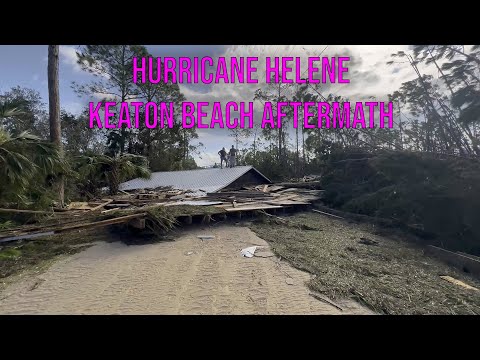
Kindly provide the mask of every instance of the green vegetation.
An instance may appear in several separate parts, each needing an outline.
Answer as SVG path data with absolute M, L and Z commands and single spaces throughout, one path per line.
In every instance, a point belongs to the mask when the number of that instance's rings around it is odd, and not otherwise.
M 0 260 L 7 259 L 16 259 L 21 256 L 22 252 L 20 250 L 13 248 L 8 248 L 10 249 L 6 249 L 0 252 Z
M 32 200 L 43 206 L 43 200 L 48 192 L 54 178 L 66 170 L 66 165 L 55 146 L 51 143 L 40 139 L 36 136 L 23 132 L 16 136 L 13 136 L 0 128 L 0 203 L 9 202 L 21 203 L 25 205 Z
M 419 229 L 434 236 L 433 244 L 474 254 L 480 254 L 480 226 L 477 219 L 480 203 L 480 163 L 474 160 L 455 157 L 435 156 L 431 154 L 402 152 L 386 152 L 373 154 L 356 149 L 331 154 L 326 162 L 321 184 L 326 191 L 323 200 L 327 205 L 346 211 L 387 219 L 392 219 Z
M 63 186 L 65 190 L 65 202 L 95 197 L 103 187 L 109 187 L 112 194 L 117 193 L 119 183 L 135 177 L 148 177 L 151 171 L 191 169 L 197 167 L 193 158 L 199 146 L 193 143 L 198 136 L 195 129 L 182 129 L 177 112 L 174 129 L 155 129 L 141 128 L 137 134 L 128 129 L 101 129 L 88 127 L 88 107 L 80 115 L 74 115 L 62 110 L 58 116 L 51 117 L 38 92 L 30 89 L 15 87 L 0 94 L 0 206 L 26 208 L 49 208 L 55 200 L 59 204 L 63 203 Z M 95 76 L 93 82 L 83 85 L 73 84 L 74 89 L 81 95 L 91 96 L 100 93 L 104 94 L 104 101 L 128 101 L 134 99 L 159 102 L 166 101 L 178 103 L 186 99 L 177 84 L 134 84 L 132 80 L 132 57 L 137 56 L 150 56 L 144 46 L 126 45 L 87 45 L 80 48 L 77 54 L 79 64 L 83 70 Z M 49 46 L 49 59 L 58 60 L 58 46 Z M 52 130 L 58 143 L 61 134 L 63 149 L 51 142 Z M 48 77 L 55 77 L 55 66 L 48 66 Z M 50 95 L 58 94 L 54 83 L 49 90 Z M 57 104 L 58 96 L 52 96 L 49 100 Z
M 124 154 L 115 156 L 101 155 L 81 156 L 78 160 L 78 171 L 83 183 L 83 189 L 94 191 L 99 188 L 100 184 L 106 184 L 109 188 L 110 194 L 114 195 L 118 193 L 119 185 L 123 182 L 130 179 L 139 177 L 149 179 L 151 173 L 148 167 L 148 163 L 146 158 L 142 156 L 130 154 Z

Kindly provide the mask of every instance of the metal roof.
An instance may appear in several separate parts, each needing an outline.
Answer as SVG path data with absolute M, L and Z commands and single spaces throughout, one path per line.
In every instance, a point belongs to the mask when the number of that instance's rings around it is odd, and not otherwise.
M 220 190 L 227 186 L 251 170 L 256 171 L 268 184 L 272 182 L 257 170 L 251 166 L 239 166 L 231 168 L 216 168 L 189 170 L 182 171 L 160 172 L 153 172 L 150 179 L 144 179 L 138 178 L 120 184 L 120 190 L 152 189 L 170 186 L 177 189 L 184 190 L 191 190 L 195 192 L 201 191 L 206 192 L 215 192 Z

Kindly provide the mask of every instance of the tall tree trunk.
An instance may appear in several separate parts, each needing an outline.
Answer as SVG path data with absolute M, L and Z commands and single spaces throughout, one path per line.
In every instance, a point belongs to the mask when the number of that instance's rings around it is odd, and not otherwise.
M 296 157 L 295 162 L 296 160 L 295 174 L 298 179 L 300 173 L 299 169 L 300 165 L 299 150 L 299 140 L 298 125 L 296 128 Z
M 401 104 L 400 100 L 398 100 L 399 118 L 399 127 L 400 143 L 400 147 L 402 151 L 403 149 L 403 131 L 401 115 Z
M 306 156 L 305 153 L 305 133 L 303 125 L 301 129 L 302 137 L 302 157 L 303 161 L 302 166 L 302 174 L 305 175 Z
M 59 87 L 59 45 L 48 45 L 48 80 L 49 102 L 49 112 L 50 134 L 50 140 L 56 145 L 63 157 L 63 148 L 61 138 L 60 110 Z M 58 200 L 61 207 L 64 207 L 64 179 L 62 173 L 57 180 L 58 192 Z
M 109 173 L 108 173 L 110 192 L 111 195 L 115 195 L 118 194 L 119 190 L 120 180 L 120 172 L 119 165 L 117 161 L 119 161 L 118 159 L 114 159 L 114 163 L 113 163 Z
M 254 132 L 253 149 L 253 162 L 254 166 L 257 166 L 256 159 L 256 142 L 257 134 L 257 130 L 255 127 Z

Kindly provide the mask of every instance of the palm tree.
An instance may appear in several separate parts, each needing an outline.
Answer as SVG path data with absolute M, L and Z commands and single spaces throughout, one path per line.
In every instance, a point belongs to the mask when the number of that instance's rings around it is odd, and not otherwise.
M 83 178 L 99 184 L 104 183 L 108 184 L 111 196 L 118 193 L 120 183 L 129 179 L 139 177 L 149 179 L 151 174 L 148 165 L 148 161 L 144 156 L 129 154 L 114 156 L 102 155 L 82 156 L 78 158 L 80 163 L 79 170 L 80 176 Z
M 0 200 L 4 199 L 8 194 L 10 198 L 20 198 L 23 193 L 35 178 L 36 175 L 45 175 L 54 173 L 58 169 L 63 168 L 63 162 L 59 152 L 55 145 L 49 142 L 41 140 L 37 137 L 26 132 L 23 132 L 17 136 L 12 136 L 4 130 L 0 128 Z
M 6 101 L 0 100 L 0 201 L 8 199 L 21 199 L 25 200 L 25 192 L 32 183 L 38 180 L 38 175 L 44 178 L 48 175 L 53 174 L 59 170 L 63 171 L 66 169 L 66 165 L 59 152 L 57 147 L 52 143 L 43 140 L 27 132 L 23 132 L 16 136 L 10 134 L 1 127 L 1 121 L 3 118 L 19 116 L 23 114 L 22 105 Z
M 0 101 L 0 120 L 4 118 L 13 117 L 18 116 L 23 114 L 23 110 L 18 106 L 12 103 L 5 101 Z

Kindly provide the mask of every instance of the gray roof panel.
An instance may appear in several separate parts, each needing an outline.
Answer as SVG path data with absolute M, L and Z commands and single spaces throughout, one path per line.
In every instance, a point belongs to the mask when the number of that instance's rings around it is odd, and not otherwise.
M 165 187 L 170 186 L 177 189 L 184 190 L 211 192 L 216 192 L 227 186 L 240 177 L 252 169 L 265 179 L 267 184 L 272 182 L 252 166 L 238 166 L 233 168 L 216 168 L 189 170 L 182 171 L 160 172 L 153 172 L 150 179 L 144 179 L 138 178 L 125 182 L 120 185 L 120 190 L 154 189 L 160 187 Z

